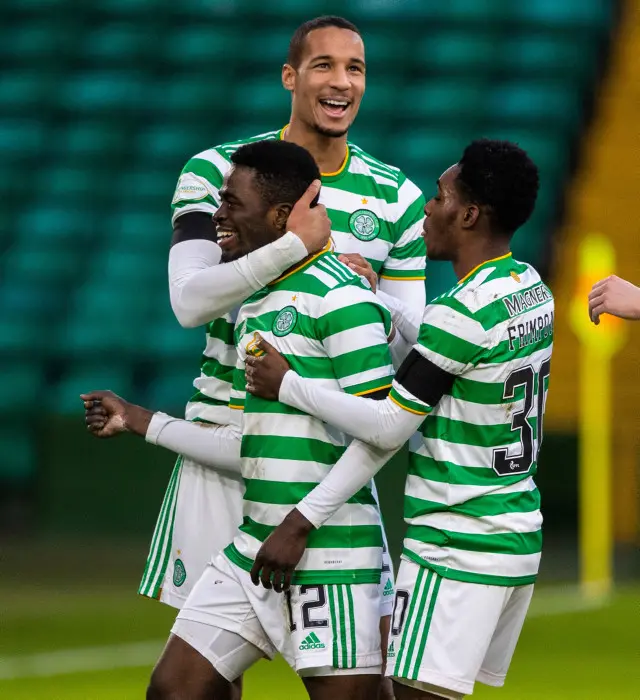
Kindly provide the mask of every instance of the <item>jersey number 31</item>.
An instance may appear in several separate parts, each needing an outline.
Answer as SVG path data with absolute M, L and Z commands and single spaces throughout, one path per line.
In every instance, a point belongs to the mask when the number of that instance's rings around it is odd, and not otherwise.
M 507 448 L 495 449 L 493 453 L 493 469 L 499 476 L 506 476 L 527 473 L 537 460 L 543 437 L 543 418 L 548 385 L 547 379 L 550 372 L 550 358 L 542 364 L 538 373 L 529 365 L 513 371 L 508 377 L 504 385 L 503 400 L 514 399 L 516 388 L 524 386 L 524 403 L 523 410 L 512 414 L 511 431 L 519 431 L 520 439 L 520 449 L 518 454 L 510 456 Z M 537 393 L 536 435 L 530 422 L 530 415 L 532 411 Z

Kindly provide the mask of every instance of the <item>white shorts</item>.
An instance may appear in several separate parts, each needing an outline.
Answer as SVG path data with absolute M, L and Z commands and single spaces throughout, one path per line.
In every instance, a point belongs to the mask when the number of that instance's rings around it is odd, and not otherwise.
M 255 646 L 266 657 L 273 658 L 277 652 L 281 653 L 289 665 L 300 675 L 381 674 L 379 588 L 377 584 L 329 585 L 293 585 L 287 594 L 278 593 L 253 584 L 248 573 L 232 563 L 222 554 L 217 554 L 207 568 L 178 615 L 172 632 L 186 641 L 210 661 L 227 680 L 233 680 L 257 660 Z M 238 651 L 242 659 L 227 657 L 221 666 L 218 649 L 221 629 L 251 644 Z M 209 627 L 209 635 L 204 632 L 202 625 Z M 232 642 L 227 636 L 227 649 Z
M 381 515 L 382 527 L 383 546 L 381 579 L 379 588 L 380 600 L 380 617 L 390 616 L 393 611 L 395 589 L 394 584 L 394 573 L 392 560 L 389 551 L 388 544 L 384 522 Z M 371 481 L 372 490 L 372 494 L 379 508 L 379 499 L 376 485 L 374 480 Z
M 533 593 L 533 584 L 516 587 L 508 587 L 462 582 L 443 578 L 431 570 L 403 558 L 398 572 L 393 619 L 387 655 L 387 675 L 404 684 L 455 700 L 473 692 L 475 680 L 494 687 L 503 685 Z
M 241 478 L 223 474 L 185 458 L 179 456 L 173 471 L 156 525 L 145 569 L 138 592 L 142 595 L 159 600 L 176 608 L 181 608 L 195 584 L 201 576 L 214 553 L 220 551 L 232 541 L 242 520 L 242 501 L 244 486 Z

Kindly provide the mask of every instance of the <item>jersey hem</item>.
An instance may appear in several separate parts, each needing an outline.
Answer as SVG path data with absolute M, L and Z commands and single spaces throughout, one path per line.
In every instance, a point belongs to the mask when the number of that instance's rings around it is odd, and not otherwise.
M 414 552 L 404 547 L 402 553 L 403 556 L 421 566 L 430 569 L 443 578 L 468 583 L 473 583 L 509 587 L 522 586 L 532 584 L 536 582 L 538 574 L 517 577 L 499 576 L 488 574 L 482 574 L 452 569 L 449 567 L 437 565 L 424 559 Z
M 381 575 L 381 569 L 365 569 L 361 570 L 320 571 L 318 570 L 294 571 L 291 582 L 295 585 L 316 584 L 379 584 Z M 234 544 L 230 544 L 222 551 L 230 562 L 245 571 L 250 572 L 254 564 L 254 560 L 240 553 Z
M 426 281 L 426 275 L 418 276 L 398 276 L 387 274 L 381 274 L 378 276 L 383 279 L 398 281 Z

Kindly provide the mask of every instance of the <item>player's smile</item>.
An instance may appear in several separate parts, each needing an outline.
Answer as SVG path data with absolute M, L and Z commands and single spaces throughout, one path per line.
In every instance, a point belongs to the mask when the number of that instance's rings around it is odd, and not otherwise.
M 217 236 L 217 243 L 222 250 L 230 250 L 240 245 L 240 241 L 237 232 L 229 229 L 217 228 L 216 232 Z
M 333 96 L 319 98 L 319 104 L 324 113 L 331 119 L 342 119 L 349 110 L 352 100 L 345 97 Z

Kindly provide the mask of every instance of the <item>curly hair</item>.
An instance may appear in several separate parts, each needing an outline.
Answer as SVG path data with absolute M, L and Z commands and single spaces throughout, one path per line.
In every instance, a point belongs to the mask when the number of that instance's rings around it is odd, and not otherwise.
M 313 157 L 306 149 L 291 142 L 276 140 L 263 140 L 249 143 L 239 148 L 231 155 L 232 164 L 253 169 L 260 192 L 267 207 L 281 203 L 294 204 L 304 193 L 314 180 L 321 179 L 320 171 Z
M 529 219 L 534 209 L 539 187 L 539 177 L 538 168 L 525 151 L 515 144 L 508 141 L 481 139 L 472 142 L 465 150 L 459 163 L 460 169 L 456 181 L 460 194 L 468 201 L 488 207 L 488 212 L 492 227 L 498 233 L 510 236 Z

